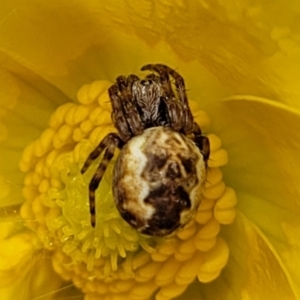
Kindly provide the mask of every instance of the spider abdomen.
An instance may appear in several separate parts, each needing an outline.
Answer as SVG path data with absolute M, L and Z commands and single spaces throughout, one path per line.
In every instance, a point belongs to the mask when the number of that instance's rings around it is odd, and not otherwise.
M 202 155 L 194 142 L 185 136 L 167 127 L 153 127 L 145 130 L 143 134 L 132 138 L 123 148 L 117 161 L 114 171 L 114 176 L 113 193 L 117 208 L 124 219 L 133 227 L 143 234 L 155 236 L 165 236 L 171 234 L 174 230 L 187 224 L 197 209 L 201 201 L 202 187 L 206 177 L 205 175 L 206 169 L 204 160 Z

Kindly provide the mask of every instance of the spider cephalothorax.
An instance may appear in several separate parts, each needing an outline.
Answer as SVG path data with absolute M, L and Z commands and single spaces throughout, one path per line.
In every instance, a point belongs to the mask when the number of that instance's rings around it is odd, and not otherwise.
M 116 148 L 122 149 L 113 172 L 113 194 L 117 208 L 124 219 L 132 226 L 142 233 L 155 236 L 165 236 L 172 233 L 176 228 L 183 226 L 187 223 L 200 204 L 202 187 L 206 177 L 206 163 L 209 157 L 209 142 L 207 137 L 203 136 L 200 127 L 194 121 L 188 102 L 183 78 L 174 70 L 162 64 L 151 64 L 144 66 L 141 70 L 154 71 L 141 80 L 135 75 L 119 76 L 116 83 L 110 87 L 108 91 L 112 106 L 112 121 L 118 132 L 108 134 L 88 157 L 81 170 L 83 174 L 94 160 L 104 151 L 103 157 L 89 185 L 91 224 L 95 228 L 95 192 L 99 185 L 109 162 L 112 158 Z M 174 79 L 175 91 L 173 89 L 170 80 L 170 76 Z

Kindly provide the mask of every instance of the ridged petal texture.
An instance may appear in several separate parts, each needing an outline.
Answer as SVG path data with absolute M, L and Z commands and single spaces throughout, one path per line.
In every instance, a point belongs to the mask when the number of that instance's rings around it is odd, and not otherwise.
M 167 1 L 112 1 L 81 0 L 71 1 L 5 0 L 1 2 L 0 20 L 0 299 L 106 299 L 148 299 L 151 294 L 158 299 L 189 299 L 209 299 L 300 299 L 299 186 L 299 123 L 299 75 L 300 66 L 299 43 L 299 0 L 255 1 Z M 175 237 L 167 241 L 140 237 L 119 218 L 110 199 L 112 163 L 102 183 L 98 198 L 108 210 L 103 210 L 103 230 L 96 229 L 97 235 L 88 229 L 88 199 L 84 197 L 92 170 L 83 177 L 79 173 L 80 164 L 106 133 L 112 131 L 109 115 L 110 107 L 104 90 L 120 74 L 141 74 L 139 68 L 146 63 L 164 63 L 176 69 L 185 79 L 193 111 L 209 137 L 213 147 L 204 199 L 194 221 Z M 228 224 L 233 220 L 236 197 L 237 201 L 235 222 Z M 209 128 L 207 114 L 211 120 Z

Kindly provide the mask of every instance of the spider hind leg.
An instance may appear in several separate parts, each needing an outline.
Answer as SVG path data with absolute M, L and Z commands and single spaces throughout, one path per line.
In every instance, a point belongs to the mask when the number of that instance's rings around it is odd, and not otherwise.
M 201 152 L 203 156 L 205 162 L 206 164 L 208 160 L 210 155 L 210 146 L 209 139 L 205 136 L 202 135 L 202 132 L 198 124 L 194 122 L 193 125 L 193 127 L 194 141 L 197 146 Z

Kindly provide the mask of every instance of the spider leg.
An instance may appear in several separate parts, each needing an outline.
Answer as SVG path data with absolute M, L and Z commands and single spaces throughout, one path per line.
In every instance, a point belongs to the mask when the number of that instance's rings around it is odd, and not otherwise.
M 146 77 L 144 78 L 152 80 L 156 82 L 159 82 L 160 80 L 160 78 L 153 73 L 149 73 L 151 74 L 146 75 Z
M 210 146 L 209 139 L 205 136 L 203 136 L 200 128 L 198 124 L 194 122 L 193 125 L 194 142 L 200 150 L 201 154 L 202 153 L 205 163 L 208 161 L 210 153 Z
M 130 139 L 132 135 L 132 133 L 126 120 L 126 118 L 124 115 L 121 97 L 118 95 L 119 89 L 117 84 L 115 84 L 110 87 L 108 91 L 112 106 L 112 110 L 111 117 L 115 127 L 116 127 L 123 141 L 126 141 Z
M 123 143 L 119 136 L 114 133 L 107 134 L 97 147 L 89 156 L 81 170 L 82 175 L 91 164 L 93 160 L 100 156 L 102 152 L 106 149 L 104 153 L 103 157 L 89 185 L 89 200 L 90 206 L 91 224 L 94 228 L 96 223 L 95 196 L 95 192 L 99 185 L 102 179 L 104 173 L 111 159 L 113 158 L 115 149 L 118 147 L 122 147 Z
M 123 145 L 123 143 L 119 136 L 115 133 L 110 133 L 106 135 L 94 150 L 90 153 L 83 166 L 81 169 L 81 174 L 84 174 L 90 166 L 94 160 L 98 158 L 104 150 L 111 142 L 112 141 L 118 140 L 117 146 L 120 147 L 124 146 Z
M 169 74 L 168 70 L 169 68 L 163 65 L 159 64 L 148 64 L 141 68 L 142 71 L 146 70 L 158 72 L 159 76 L 161 85 L 164 93 L 162 99 L 165 103 L 167 107 L 167 111 L 169 115 L 169 119 L 171 120 L 171 126 L 174 130 L 178 131 L 182 130 L 184 126 L 183 119 L 183 115 L 182 103 L 177 101 L 170 82 Z
M 193 129 L 193 127 L 194 119 L 191 111 L 189 107 L 187 93 L 186 95 L 186 90 L 184 80 L 182 76 L 174 70 L 166 66 L 167 69 L 169 73 L 175 80 L 175 86 L 179 97 L 183 105 L 183 115 L 185 118 L 185 123 L 184 130 L 186 134 L 191 133 Z
M 157 64 L 153 65 L 150 64 L 143 67 L 142 70 L 147 70 L 151 69 L 159 73 L 164 72 L 172 76 L 175 80 L 175 85 L 178 96 L 180 100 L 181 105 L 180 109 L 182 110 L 183 122 L 182 127 L 185 133 L 188 134 L 192 132 L 193 128 L 193 116 L 191 111 L 189 107 L 184 80 L 182 76 L 177 72 L 173 69 L 165 65 L 161 64 Z
M 133 135 L 137 135 L 142 134 L 144 128 L 143 127 L 141 119 L 133 98 L 132 93 L 132 86 L 135 81 L 139 80 L 139 78 L 135 75 L 129 75 L 127 78 L 123 76 L 121 76 L 117 77 L 117 84 L 121 95 L 122 101 L 122 106 L 125 117 L 128 125 Z

